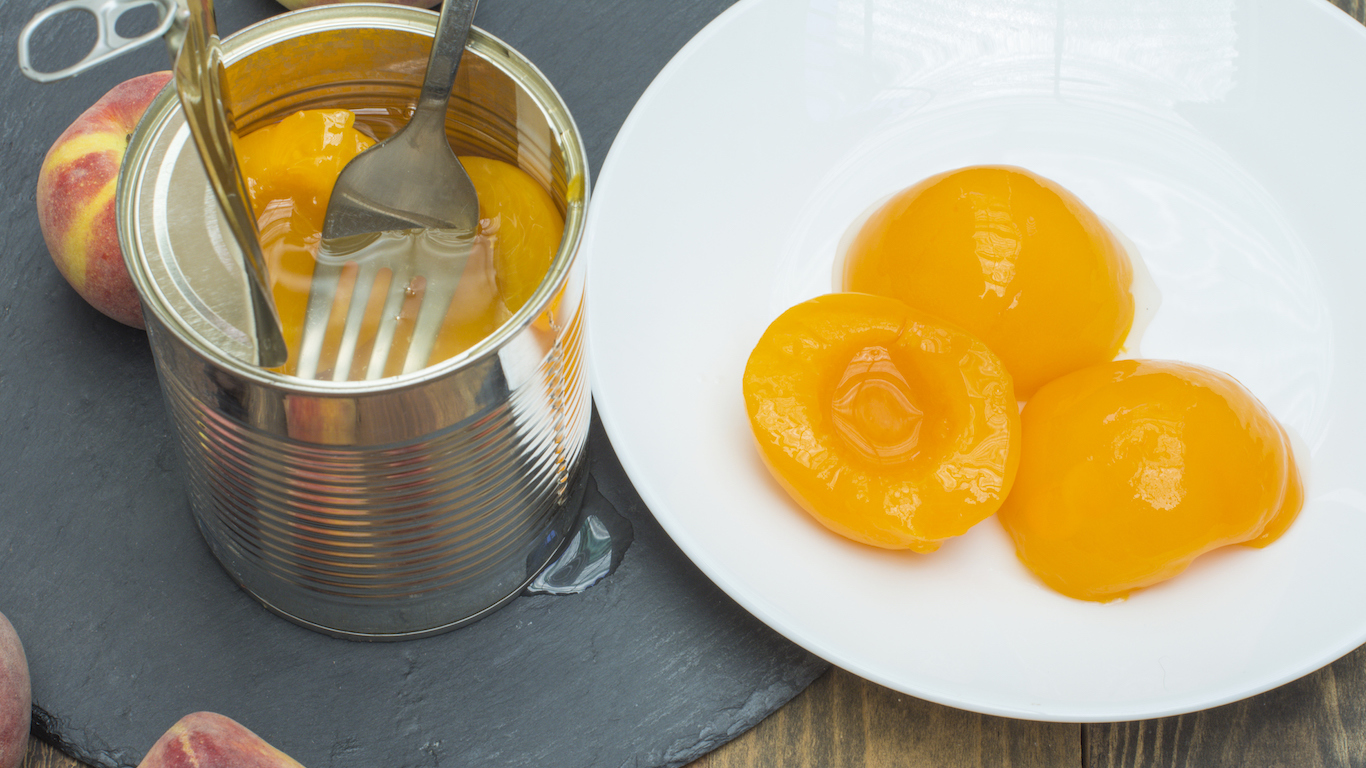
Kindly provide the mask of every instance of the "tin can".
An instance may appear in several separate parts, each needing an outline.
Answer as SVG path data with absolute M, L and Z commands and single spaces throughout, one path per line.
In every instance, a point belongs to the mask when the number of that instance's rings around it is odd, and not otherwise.
M 513 162 L 542 183 L 565 214 L 564 239 L 533 298 L 493 334 L 453 359 L 413 373 L 364 383 L 301 380 L 257 367 L 245 276 L 171 87 L 155 99 L 131 140 L 118 184 L 117 218 L 125 257 L 139 292 L 164 398 L 181 448 L 192 511 L 211 550 L 232 578 L 273 612 L 316 630 L 353 639 L 402 639 L 436 634 L 481 618 L 515 597 L 556 554 L 576 520 L 590 408 L 582 357 L 583 267 L 577 256 L 587 205 L 587 163 L 580 136 L 561 98 L 532 64 L 498 39 L 474 28 L 469 38 L 448 114 L 448 131 L 459 151 Z M 228 105 L 241 133 L 314 106 L 385 107 L 415 103 L 438 16 L 428 11 L 392 5 L 341 4 L 283 14 L 223 40 Z

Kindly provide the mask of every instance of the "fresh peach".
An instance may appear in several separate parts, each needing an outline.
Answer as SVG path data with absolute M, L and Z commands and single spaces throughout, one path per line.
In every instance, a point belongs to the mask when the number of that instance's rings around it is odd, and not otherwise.
M 115 221 L 115 190 L 120 167 L 133 131 L 150 103 L 172 77 L 165 70 L 125 81 L 104 95 L 59 136 L 46 155 L 38 177 L 37 204 L 40 225 L 50 253 L 62 275 L 87 302 L 111 318 L 139 329 L 144 327 L 139 298 L 124 263 Z
M 12 625 L 4 615 L 0 613 L 0 768 L 17 768 L 22 763 L 27 747 L 31 721 L 31 694 L 29 674 L 25 654 L 19 638 Z
M 297 762 L 262 739 L 254 733 L 228 717 L 208 712 L 196 712 L 183 717 L 159 738 L 140 763 L 138 768 L 303 768 Z

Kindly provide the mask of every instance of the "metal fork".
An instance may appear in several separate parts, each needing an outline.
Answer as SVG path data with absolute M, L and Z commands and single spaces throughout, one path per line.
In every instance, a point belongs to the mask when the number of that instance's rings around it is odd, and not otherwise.
M 355 351 L 377 277 L 386 271 L 390 274 L 386 298 L 364 377 L 370 380 L 384 376 L 403 302 L 421 284 L 421 307 L 416 315 L 402 373 L 425 367 L 471 250 L 478 225 L 479 208 L 475 188 L 450 146 L 445 127 L 449 99 L 478 0 L 447 0 L 442 8 L 418 104 L 412 118 L 400 131 L 351 160 L 341 173 L 330 198 L 304 322 L 296 376 L 316 378 L 345 265 L 354 261 L 357 268 L 331 378 L 340 381 L 351 377 Z

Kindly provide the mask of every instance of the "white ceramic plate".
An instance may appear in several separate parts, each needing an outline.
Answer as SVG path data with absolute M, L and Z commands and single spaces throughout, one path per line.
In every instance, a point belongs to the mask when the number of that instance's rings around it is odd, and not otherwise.
M 1125 4 L 1093 0 L 744 0 L 707 27 L 662 71 L 622 128 L 601 175 L 589 222 L 589 348 L 596 402 L 618 455 L 646 503 L 683 550 L 724 590 L 770 626 L 827 660 L 904 693 L 979 712 L 1046 720 L 1102 721 L 1145 718 L 1200 709 L 1264 691 L 1330 662 L 1366 640 L 1366 299 L 1366 89 L 1366 30 L 1323 0 L 1160 0 Z M 1132 241 L 1161 292 L 1161 303 L 1140 343 L 1142 356 L 1198 362 L 1232 373 L 1261 398 L 1301 442 L 1309 498 L 1301 517 L 1284 538 L 1264 551 L 1235 547 L 1206 556 L 1176 580 L 1110 605 L 1074 601 L 1047 590 L 1021 566 L 995 518 L 929 556 L 882 551 L 847 542 L 816 524 L 785 496 L 760 463 L 745 417 L 740 382 L 747 355 L 769 321 L 793 303 L 832 290 L 832 264 L 845 229 L 876 201 L 932 173 L 981 162 L 1020 165 L 1064 184 Z

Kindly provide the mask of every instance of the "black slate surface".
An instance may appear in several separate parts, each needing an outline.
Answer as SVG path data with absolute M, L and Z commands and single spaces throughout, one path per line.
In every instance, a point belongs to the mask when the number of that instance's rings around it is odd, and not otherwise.
M 12 620 L 27 646 L 39 728 L 72 755 L 101 766 L 135 765 L 157 737 L 179 717 L 195 710 L 213 710 L 238 720 L 310 768 L 394 766 L 680 766 L 749 728 L 805 687 L 826 665 L 771 632 L 728 599 L 680 553 L 639 501 L 595 419 L 592 436 L 594 504 L 611 504 L 634 523 L 635 540 L 615 574 L 581 595 L 523 597 L 481 623 L 434 639 L 366 645 L 324 637 L 277 619 L 236 588 L 209 555 L 190 517 L 145 337 L 91 310 L 64 282 L 49 260 L 36 220 L 34 191 L 39 164 L 51 141 L 87 106 L 120 80 L 168 65 L 164 47 L 158 43 L 73 80 L 42 86 L 23 79 L 14 63 L 0 67 L 0 161 L 3 244 L 0 248 L 0 610 Z M 528 55 L 560 89 L 585 136 L 595 174 L 630 107 L 669 57 L 731 0 L 600 0 L 572 3 L 547 0 L 485 0 L 475 22 Z M 270 0 L 219 0 L 219 24 L 224 35 L 282 10 Z M 6 0 L 0 4 L 0 51 L 14 52 L 18 29 L 45 1 Z M 51 62 L 87 44 L 72 22 L 43 37 Z

